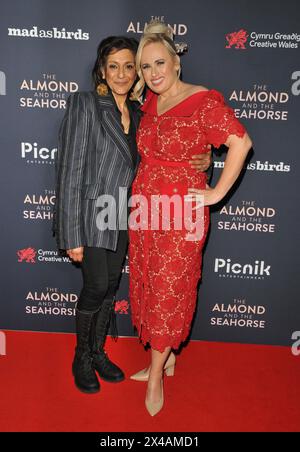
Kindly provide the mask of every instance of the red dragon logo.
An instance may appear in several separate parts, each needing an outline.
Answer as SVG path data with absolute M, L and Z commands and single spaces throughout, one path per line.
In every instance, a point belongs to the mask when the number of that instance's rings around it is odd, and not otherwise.
M 238 31 L 226 35 L 226 39 L 228 42 L 228 46 L 227 44 L 226 48 L 230 48 L 235 45 L 235 49 L 246 49 L 245 44 L 249 35 L 246 33 L 248 32 L 242 29 Z
M 30 248 L 27 248 L 17 251 L 18 258 L 18 262 L 22 262 L 24 261 L 28 263 L 35 263 L 36 252 L 34 248 L 28 247 Z
M 118 300 L 120 301 L 116 301 L 115 306 L 115 312 L 121 314 L 128 314 L 129 304 L 127 300 Z

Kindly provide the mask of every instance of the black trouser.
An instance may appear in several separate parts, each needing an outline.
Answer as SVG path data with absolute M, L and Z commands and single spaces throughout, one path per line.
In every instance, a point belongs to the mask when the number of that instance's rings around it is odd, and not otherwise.
M 104 248 L 92 247 L 85 247 L 82 264 L 83 286 L 76 309 L 82 311 L 94 312 L 99 309 L 104 299 L 112 299 L 117 291 L 128 244 L 128 233 L 126 229 L 119 232 L 118 246 L 115 252 Z

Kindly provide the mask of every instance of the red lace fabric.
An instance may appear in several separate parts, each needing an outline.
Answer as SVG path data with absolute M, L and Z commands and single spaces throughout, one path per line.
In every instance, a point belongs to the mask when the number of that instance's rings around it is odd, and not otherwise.
M 153 349 L 163 352 L 166 347 L 178 348 L 188 337 L 196 305 L 198 283 L 201 276 L 202 252 L 209 226 L 209 208 L 205 207 L 201 221 L 203 225 L 203 236 L 195 241 L 186 240 L 187 229 L 176 230 L 174 226 L 175 217 L 173 215 L 169 230 L 129 229 L 130 300 L 133 323 L 143 344 L 149 343 Z M 188 161 L 193 155 L 207 152 L 206 145 L 210 143 L 217 147 L 226 141 L 230 133 L 243 137 L 245 130 L 235 117 L 232 109 L 225 105 L 223 96 L 215 90 L 198 92 L 160 116 L 157 115 L 157 96 L 150 93 L 142 108 L 144 112 L 137 137 L 139 150 L 142 160 L 132 188 L 132 195 L 144 195 L 148 201 L 148 218 L 144 219 L 149 225 L 153 211 L 149 208 L 151 195 L 176 194 L 182 198 L 186 194 L 189 187 L 206 188 L 206 174 L 193 170 Z

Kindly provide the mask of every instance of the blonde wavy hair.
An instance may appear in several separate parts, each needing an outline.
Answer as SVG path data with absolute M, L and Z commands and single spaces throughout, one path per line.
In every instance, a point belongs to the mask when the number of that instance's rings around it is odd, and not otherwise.
M 145 86 L 145 81 L 142 73 L 141 64 L 141 58 L 142 52 L 145 46 L 151 43 L 160 43 L 164 45 L 169 52 L 171 56 L 179 58 L 177 54 L 177 50 L 173 40 L 173 32 L 171 27 L 162 22 L 158 21 L 152 21 L 146 26 L 142 37 L 139 44 L 136 56 L 136 69 L 139 79 L 134 88 L 132 95 L 133 99 L 137 100 L 141 102 L 141 96 L 144 90 Z M 181 69 L 179 69 L 178 73 L 178 77 L 180 77 Z

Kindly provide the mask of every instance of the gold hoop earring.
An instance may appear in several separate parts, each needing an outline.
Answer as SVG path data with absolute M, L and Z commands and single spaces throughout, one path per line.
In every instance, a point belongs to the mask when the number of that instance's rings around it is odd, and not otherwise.
M 106 83 L 101 82 L 101 83 L 98 84 L 96 89 L 98 94 L 101 96 L 107 96 L 108 94 L 108 87 Z

